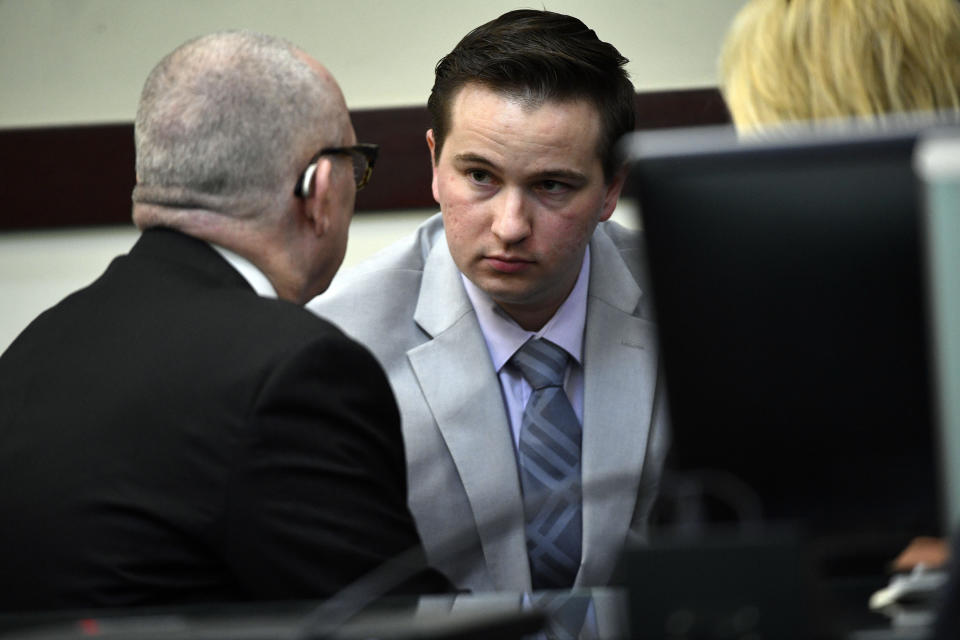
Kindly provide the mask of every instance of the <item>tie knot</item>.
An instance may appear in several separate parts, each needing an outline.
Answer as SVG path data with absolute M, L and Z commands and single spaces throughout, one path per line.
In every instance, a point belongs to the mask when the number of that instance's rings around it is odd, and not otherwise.
M 569 356 L 563 348 L 551 342 L 541 339 L 530 339 L 511 358 L 512 364 L 517 367 L 528 383 L 535 389 L 539 389 L 550 386 L 562 386 L 566 366 Z

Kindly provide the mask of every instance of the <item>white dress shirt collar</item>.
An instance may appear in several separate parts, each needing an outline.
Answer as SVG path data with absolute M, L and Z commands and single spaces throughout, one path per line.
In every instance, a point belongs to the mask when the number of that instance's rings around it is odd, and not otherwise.
M 229 264 L 239 272 L 259 296 L 269 298 L 278 298 L 277 294 L 272 284 L 259 268 L 242 256 L 230 250 L 215 244 L 209 243 L 211 247 L 217 251 Z

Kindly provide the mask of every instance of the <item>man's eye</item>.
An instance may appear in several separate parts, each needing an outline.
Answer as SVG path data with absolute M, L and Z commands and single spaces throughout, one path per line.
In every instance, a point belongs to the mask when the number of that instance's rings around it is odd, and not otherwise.
M 559 194 L 567 192 L 571 186 L 565 183 L 553 180 L 543 180 L 539 186 L 541 190 L 549 194 Z
M 469 170 L 467 174 L 471 180 L 477 183 L 482 184 L 486 184 L 490 183 L 492 179 L 490 175 L 487 171 L 481 170 Z

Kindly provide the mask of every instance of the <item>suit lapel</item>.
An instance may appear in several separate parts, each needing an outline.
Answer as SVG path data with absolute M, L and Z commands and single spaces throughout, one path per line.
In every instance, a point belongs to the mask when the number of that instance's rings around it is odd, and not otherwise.
M 603 232 L 597 232 L 591 243 L 591 270 L 587 312 L 584 357 L 585 376 L 582 469 L 584 488 L 583 524 L 583 566 L 576 582 L 590 584 L 606 580 L 612 572 L 616 553 L 623 543 L 630 524 L 637 498 L 637 491 L 647 445 L 648 429 L 654 405 L 654 385 L 649 383 L 657 377 L 657 353 L 653 324 L 634 315 L 642 293 L 613 242 Z
M 414 319 L 432 339 L 407 352 L 408 359 L 455 464 L 472 509 L 477 530 L 494 584 L 530 584 L 523 528 L 522 503 L 513 444 L 499 383 L 477 320 L 445 241 L 441 238 L 428 256 Z

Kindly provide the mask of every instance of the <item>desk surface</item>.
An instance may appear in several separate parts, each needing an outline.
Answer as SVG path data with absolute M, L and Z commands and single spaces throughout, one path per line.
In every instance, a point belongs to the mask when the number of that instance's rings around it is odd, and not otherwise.
M 261 640 L 283 638 L 326 638 L 346 640 L 375 637 L 390 640 L 425 638 L 436 640 L 470 638 L 519 639 L 546 624 L 541 606 L 533 603 L 540 594 L 484 593 L 385 600 L 341 624 L 335 623 L 337 606 L 325 608 L 335 613 L 307 629 L 303 625 L 317 610 L 317 603 L 307 602 L 204 606 L 172 609 L 156 608 L 119 611 L 75 612 L 0 616 L 0 640 L 74 640 L 96 638 L 107 640 Z M 629 602 L 625 589 L 604 588 L 563 592 L 545 592 L 554 598 L 552 607 L 569 602 L 585 601 L 589 603 L 589 612 L 579 638 L 592 640 L 618 640 L 634 637 L 652 638 L 668 636 L 645 627 L 631 637 L 628 614 Z M 928 637 L 926 629 L 892 629 L 878 617 L 866 628 L 846 630 L 828 637 L 849 640 L 917 640 Z

